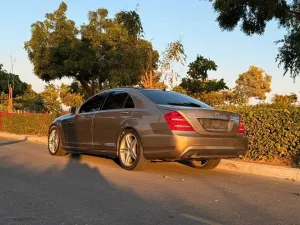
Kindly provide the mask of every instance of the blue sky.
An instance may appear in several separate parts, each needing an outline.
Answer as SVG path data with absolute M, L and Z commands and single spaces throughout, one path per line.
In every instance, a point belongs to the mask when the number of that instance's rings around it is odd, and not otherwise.
M 215 20 L 217 15 L 213 11 L 211 3 L 205 1 L 193 0 L 186 1 L 180 0 L 125 0 L 111 0 L 107 1 L 93 0 L 71 0 L 65 1 L 68 6 L 67 16 L 75 21 L 78 26 L 83 23 L 87 23 L 87 12 L 99 8 L 108 8 L 111 17 L 120 10 L 134 10 L 139 3 L 138 10 L 141 18 L 145 33 L 145 38 L 152 41 L 154 48 L 161 52 L 163 51 L 167 43 L 182 38 L 187 56 L 187 64 L 195 59 L 198 53 L 215 61 L 218 66 L 218 70 L 209 74 L 209 78 L 224 78 L 228 86 L 232 87 L 239 74 L 247 70 L 251 64 L 263 68 L 266 72 L 272 76 L 272 93 L 287 94 L 294 92 L 299 94 L 300 88 L 300 77 L 294 82 L 287 74 L 284 78 L 282 69 L 278 68 L 275 59 L 277 52 L 277 47 L 274 43 L 274 41 L 281 39 L 285 33 L 283 29 L 278 29 L 277 23 L 273 22 L 268 24 L 265 34 L 261 36 L 256 35 L 252 37 L 247 37 L 237 28 L 232 32 L 222 32 Z M 6 70 L 10 70 L 10 54 L 16 58 L 16 63 L 14 68 L 14 72 L 20 75 L 21 80 L 33 84 L 33 89 L 39 92 L 42 91 L 45 83 L 38 79 L 33 73 L 33 68 L 28 59 L 25 51 L 23 47 L 25 41 L 30 38 L 30 25 L 38 20 L 44 20 L 45 13 L 54 11 L 60 4 L 61 0 L 46 0 L 42 1 L 38 0 L 0 0 L 0 7 L 1 11 L 0 18 L 1 35 L 0 54 L 0 61 Z M 182 77 L 186 72 L 186 67 L 178 67 Z

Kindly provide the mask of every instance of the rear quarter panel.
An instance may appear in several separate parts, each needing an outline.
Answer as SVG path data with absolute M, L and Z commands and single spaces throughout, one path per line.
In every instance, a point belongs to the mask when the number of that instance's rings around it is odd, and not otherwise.
M 138 134 L 142 142 L 143 148 L 146 156 L 148 151 L 169 151 L 175 148 L 173 140 L 167 141 L 165 139 L 173 139 L 171 130 L 169 128 L 164 118 L 163 114 L 170 110 L 162 110 L 158 108 L 156 104 L 151 101 L 138 90 L 131 90 L 130 94 L 134 102 L 136 107 L 132 115 L 120 124 L 120 132 L 125 129 L 130 128 L 135 130 Z

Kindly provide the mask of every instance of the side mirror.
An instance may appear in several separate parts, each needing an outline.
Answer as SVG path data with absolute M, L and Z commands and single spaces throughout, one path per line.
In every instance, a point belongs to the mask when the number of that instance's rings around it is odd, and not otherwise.
M 75 107 L 71 107 L 70 112 L 72 114 L 76 114 L 76 109 L 78 108 Z

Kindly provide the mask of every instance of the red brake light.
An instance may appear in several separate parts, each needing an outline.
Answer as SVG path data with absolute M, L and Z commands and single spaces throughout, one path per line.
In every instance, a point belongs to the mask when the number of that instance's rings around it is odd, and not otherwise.
M 164 117 L 168 124 L 171 130 L 184 131 L 194 131 L 194 129 L 191 125 L 180 113 L 176 111 L 171 111 L 173 112 L 166 113 L 164 116 Z
M 243 124 L 241 120 L 239 122 L 238 130 L 238 134 L 245 134 L 245 129 Z

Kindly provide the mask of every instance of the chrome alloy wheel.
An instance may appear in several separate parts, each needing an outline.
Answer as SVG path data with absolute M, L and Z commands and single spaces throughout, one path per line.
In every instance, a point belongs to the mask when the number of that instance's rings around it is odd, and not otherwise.
M 120 143 L 120 159 L 125 166 L 132 166 L 137 159 L 138 140 L 137 139 L 135 135 L 131 133 L 126 133 L 128 134 L 124 135 Z
M 58 148 L 59 142 L 59 135 L 57 130 L 55 129 L 53 129 L 49 135 L 48 143 L 50 152 L 54 154 L 55 154 Z

